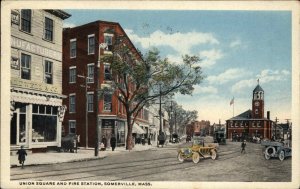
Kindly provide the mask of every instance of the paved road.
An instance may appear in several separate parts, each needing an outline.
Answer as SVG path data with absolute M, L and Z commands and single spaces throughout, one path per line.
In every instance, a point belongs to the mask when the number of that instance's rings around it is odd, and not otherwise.
M 226 145 L 219 146 L 219 156 L 217 160 L 208 159 L 202 160 L 196 165 L 191 160 L 180 163 L 176 158 L 178 146 L 169 146 L 162 148 L 154 149 L 146 151 L 130 152 L 124 152 L 102 159 L 85 161 L 81 162 L 65 163 L 50 165 L 29 166 L 24 169 L 16 168 L 11 168 L 11 180 L 49 181 L 113 181 L 118 180 L 129 181 L 224 181 L 233 182 L 237 181 L 244 182 L 291 182 L 291 158 L 287 159 L 282 162 L 277 159 L 265 160 L 262 154 L 262 147 L 258 144 L 247 143 L 246 154 L 240 155 L 240 143 L 234 143 L 230 142 Z

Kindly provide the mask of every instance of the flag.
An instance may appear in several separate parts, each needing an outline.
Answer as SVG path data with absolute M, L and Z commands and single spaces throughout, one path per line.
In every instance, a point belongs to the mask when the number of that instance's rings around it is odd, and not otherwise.
M 230 107 L 233 103 L 234 104 L 234 96 L 230 102 Z

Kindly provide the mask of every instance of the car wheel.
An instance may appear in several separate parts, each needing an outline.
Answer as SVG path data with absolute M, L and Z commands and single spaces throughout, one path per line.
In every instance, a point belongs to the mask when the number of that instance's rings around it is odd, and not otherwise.
M 269 160 L 271 156 L 267 153 L 264 153 L 264 156 L 266 160 Z
M 200 156 L 198 152 L 194 152 L 192 156 L 192 159 L 195 164 L 199 163 L 200 159 Z
M 269 155 L 270 156 L 274 156 L 276 152 L 276 151 L 275 147 L 271 146 L 269 146 L 265 149 L 265 153 Z
M 279 154 L 279 160 L 282 161 L 284 160 L 285 156 L 285 154 L 283 150 L 281 150 Z
M 177 160 L 178 158 L 179 162 L 183 163 L 181 162 L 184 162 L 184 158 L 182 154 L 182 153 L 179 152 L 177 156 Z
M 217 154 L 216 150 L 211 150 L 211 159 L 215 160 L 216 158 L 217 160 Z

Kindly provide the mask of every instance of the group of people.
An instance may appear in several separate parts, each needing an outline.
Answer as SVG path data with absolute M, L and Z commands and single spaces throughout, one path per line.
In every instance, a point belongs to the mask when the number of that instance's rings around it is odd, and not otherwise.
M 100 149 L 101 151 L 105 151 L 107 147 L 107 140 L 105 136 L 103 136 L 100 144 Z M 114 151 L 116 146 L 117 140 L 115 136 L 113 134 L 110 139 L 110 144 L 112 148 L 112 151 Z

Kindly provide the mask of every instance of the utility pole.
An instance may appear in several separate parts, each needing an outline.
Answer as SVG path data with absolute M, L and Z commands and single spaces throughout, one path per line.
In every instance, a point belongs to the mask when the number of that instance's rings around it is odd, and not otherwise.
M 95 156 L 98 156 L 99 154 L 99 144 L 101 133 L 101 129 L 98 127 L 102 127 L 102 125 L 100 121 L 98 113 L 99 113 L 99 98 L 100 82 L 99 83 L 100 75 L 100 65 L 101 49 L 102 49 L 106 48 L 107 44 L 105 43 L 100 43 L 98 47 L 98 59 L 96 71 L 97 89 L 96 107 L 96 116 L 97 120 L 96 127 L 96 139 L 95 152 Z
M 275 139 L 277 139 L 277 126 L 278 118 L 276 116 L 275 121 Z
M 86 146 L 86 150 L 88 147 L 88 92 L 87 94 L 88 85 L 87 85 L 89 77 L 88 77 L 84 75 L 77 75 L 77 77 L 84 78 L 85 80 L 85 86 L 82 87 L 85 87 L 86 104 L 85 113 L 85 130 Z

